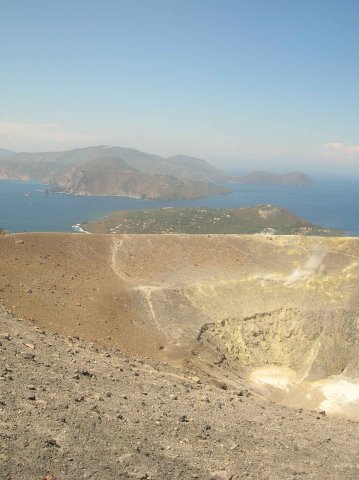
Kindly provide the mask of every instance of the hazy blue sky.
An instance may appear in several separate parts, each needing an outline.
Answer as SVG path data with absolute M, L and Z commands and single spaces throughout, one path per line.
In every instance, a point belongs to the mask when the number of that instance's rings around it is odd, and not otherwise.
M 187 153 L 226 163 L 264 166 L 273 164 L 299 168 L 304 165 L 319 165 L 351 169 L 359 168 L 359 0 L 19 0 L 0 0 L 0 57 L 1 61 L 0 90 L 0 147 L 22 150 L 54 150 L 94 144 L 114 144 L 133 147 L 164 155 Z

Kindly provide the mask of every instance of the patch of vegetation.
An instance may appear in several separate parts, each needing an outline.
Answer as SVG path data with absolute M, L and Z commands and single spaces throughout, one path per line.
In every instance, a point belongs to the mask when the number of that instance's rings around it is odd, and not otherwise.
M 257 206 L 233 209 L 191 208 L 187 209 L 165 208 L 154 210 L 126 211 L 116 211 L 97 221 L 87 223 L 82 225 L 85 230 L 98 233 L 167 234 L 181 233 L 190 234 L 252 234 L 257 233 L 270 234 L 293 234 L 329 236 L 341 234 L 337 231 L 314 225 L 302 218 L 295 216 L 286 209 L 274 207 L 270 205 L 259 205 Z

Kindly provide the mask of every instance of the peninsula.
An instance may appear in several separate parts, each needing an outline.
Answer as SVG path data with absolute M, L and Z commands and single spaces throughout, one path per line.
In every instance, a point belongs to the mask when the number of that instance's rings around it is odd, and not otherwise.
M 166 208 L 150 210 L 128 211 L 115 211 L 96 221 L 80 224 L 84 230 L 93 233 L 97 233 L 168 234 L 180 233 L 191 234 L 252 234 L 256 233 L 271 234 L 332 236 L 341 234 L 336 230 L 314 225 L 310 222 L 293 214 L 284 208 L 280 208 L 270 205 L 257 205 L 248 207 L 233 209 L 194 208 Z

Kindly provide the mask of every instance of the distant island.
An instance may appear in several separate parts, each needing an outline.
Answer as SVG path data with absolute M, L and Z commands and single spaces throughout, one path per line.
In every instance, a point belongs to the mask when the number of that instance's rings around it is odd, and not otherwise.
M 263 185 L 277 185 L 300 186 L 308 186 L 314 183 L 307 175 L 301 172 L 292 172 L 285 174 L 276 174 L 268 172 L 260 171 L 254 171 L 244 176 L 238 177 L 232 177 L 231 182 L 236 183 L 250 184 Z
M 225 179 L 225 174 L 207 162 L 198 158 L 182 155 L 166 158 L 127 148 L 111 146 L 96 146 L 60 152 L 26 153 L 26 152 L 0 156 L 0 179 L 33 180 L 58 185 L 53 191 L 78 195 L 117 195 L 153 199 L 193 199 L 229 193 L 229 189 L 214 182 Z
M 270 205 L 259 205 L 242 208 L 234 209 L 190 208 L 179 209 L 175 208 L 165 208 L 153 210 L 127 211 L 115 211 L 96 221 L 81 223 L 81 228 L 87 232 L 94 233 L 165 234 L 183 233 L 188 234 L 250 234 L 259 233 L 272 235 L 277 234 L 330 236 L 340 234 L 339 231 L 315 225 L 304 219 L 294 215 L 285 208 L 280 208 Z
M 296 185 L 305 186 L 313 183 L 304 173 L 294 172 L 283 175 L 257 171 L 241 177 L 227 175 L 206 161 L 192 156 L 178 155 L 166 158 L 128 148 L 103 145 L 56 152 L 26 153 L 28 152 L 16 153 L 0 148 L 0 179 L 33 180 L 55 185 L 52 191 L 77 195 L 114 195 L 152 199 L 191 199 L 202 198 L 229 193 L 228 183 L 235 183 L 269 185 Z

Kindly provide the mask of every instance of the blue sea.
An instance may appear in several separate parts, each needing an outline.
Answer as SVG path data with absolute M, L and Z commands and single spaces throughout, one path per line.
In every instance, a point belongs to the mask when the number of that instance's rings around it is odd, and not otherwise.
M 287 208 L 293 213 L 303 217 L 316 224 L 342 230 L 346 235 L 359 236 L 359 178 L 317 178 L 312 186 L 307 187 L 230 185 L 232 193 L 225 195 L 196 200 L 154 201 L 122 197 L 78 196 L 54 193 L 45 194 L 45 190 L 50 187 L 41 183 L 0 180 L 0 227 L 12 232 L 32 231 L 57 232 L 67 232 L 74 231 L 73 226 L 84 221 L 94 220 L 114 210 L 126 210 L 149 209 L 165 207 L 195 207 L 234 208 L 258 204 L 270 204 Z

